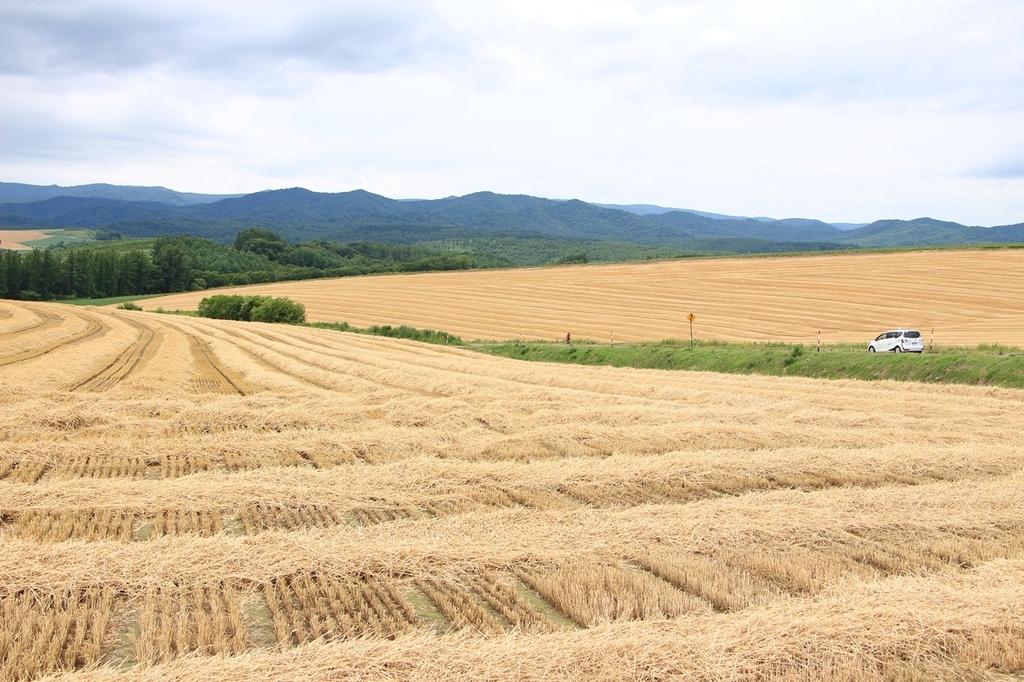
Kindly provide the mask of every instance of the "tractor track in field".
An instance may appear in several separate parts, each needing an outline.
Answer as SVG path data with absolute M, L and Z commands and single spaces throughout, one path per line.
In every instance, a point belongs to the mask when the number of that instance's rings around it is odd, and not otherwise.
M 337 391 L 337 387 L 329 383 L 302 376 L 268 359 L 255 351 L 241 345 L 236 341 L 241 341 L 299 362 L 313 368 L 317 368 L 316 365 L 288 353 L 283 353 L 279 350 L 252 340 L 237 332 L 220 329 L 223 333 L 235 339 L 235 347 L 248 355 L 261 365 L 277 373 L 282 374 L 298 382 L 326 390 Z
M 420 353 L 411 352 L 406 348 L 400 349 L 404 354 L 399 361 L 404 370 L 404 382 L 389 381 L 369 374 L 366 369 L 387 371 L 393 366 L 379 362 L 373 362 L 344 350 L 318 340 L 307 339 L 297 340 L 289 336 L 268 331 L 252 331 L 254 335 L 285 347 L 310 352 L 321 353 L 326 356 L 350 364 L 349 369 L 335 371 L 344 373 L 350 377 L 356 377 L 373 385 L 397 389 L 429 397 L 448 394 L 433 387 L 429 388 L 412 385 L 413 381 L 426 381 L 426 377 L 441 371 L 447 376 L 457 380 L 460 392 L 468 386 L 484 382 L 501 381 L 510 386 L 529 386 L 551 388 L 550 382 L 534 382 L 523 376 L 515 377 L 495 377 L 453 368 L 441 367 L 434 363 L 424 361 Z M 309 364 L 309 360 L 278 350 L 281 355 Z M 646 404 L 670 401 L 642 398 Z M 562 391 L 577 390 L 571 387 L 564 387 Z M 307 348 L 302 343 L 321 349 Z
M 331 358 L 349 363 L 353 366 L 370 367 L 379 370 L 387 370 L 384 366 L 368 363 L 329 345 L 318 342 L 312 344 L 325 350 L 313 350 L 305 348 L 294 339 L 284 335 L 279 335 L 268 332 L 253 331 L 254 335 L 275 345 L 294 350 L 319 353 Z M 348 370 L 332 370 L 334 374 L 343 373 L 350 378 L 355 377 L 372 386 L 389 388 L 407 391 L 428 397 L 436 396 L 435 392 L 402 383 L 389 381 Z M 262 347 L 272 350 L 282 356 L 314 368 L 321 368 L 315 362 L 294 353 L 286 352 L 280 348 L 265 345 L 261 343 L 253 342 Z M 337 390 L 337 387 L 328 387 L 332 390 Z
M 242 376 L 220 363 L 217 359 L 213 350 L 207 342 L 197 336 L 182 330 L 189 339 L 195 374 L 193 384 L 199 393 L 220 393 L 244 395 L 250 394 L 259 390 L 246 382 Z
M 157 332 L 152 328 L 131 320 L 121 320 L 139 332 L 139 338 L 127 349 L 119 354 L 98 372 L 68 386 L 68 391 L 104 391 L 116 385 L 136 371 L 157 352 L 160 342 Z
M 92 316 L 80 316 L 86 323 L 86 328 L 67 337 L 41 344 L 30 349 L 0 358 L 0 367 L 36 358 L 49 353 L 62 347 L 78 343 L 106 333 L 109 329 L 108 325 Z M 64 320 L 52 314 L 52 320 L 47 320 L 31 328 L 37 329 L 44 326 L 63 325 Z M 42 314 L 50 316 L 50 312 Z
M 19 335 L 35 330 L 40 330 L 56 326 L 63 324 L 64 319 L 48 311 L 35 311 L 39 317 L 37 320 L 26 326 L 6 332 L 0 333 L 0 340 Z M 5 309 L 6 317 L 11 317 L 10 311 Z

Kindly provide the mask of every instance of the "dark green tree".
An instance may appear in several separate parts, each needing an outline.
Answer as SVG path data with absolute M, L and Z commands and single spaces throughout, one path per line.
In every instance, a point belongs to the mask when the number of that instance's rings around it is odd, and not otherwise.
M 119 296 L 118 285 L 119 258 L 116 253 L 109 251 L 94 253 L 93 282 L 94 295 L 98 297 Z
M 145 253 L 141 251 L 129 251 L 120 256 L 119 265 L 117 295 L 128 295 L 148 293 L 154 293 L 158 291 L 156 279 L 156 270 L 151 258 Z
M 161 291 L 165 293 L 190 290 L 192 282 L 192 269 L 188 259 L 180 247 L 170 239 L 161 237 L 157 239 L 154 249 L 153 262 Z
M 0 250 L 0 297 L 9 298 L 16 298 L 22 289 L 22 257 L 16 252 L 12 250 Z
M 269 230 L 261 228 L 249 228 L 240 232 L 236 237 L 234 245 L 236 250 L 260 254 L 272 260 L 278 260 L 287 251 L 287 244 L 281 236 Z

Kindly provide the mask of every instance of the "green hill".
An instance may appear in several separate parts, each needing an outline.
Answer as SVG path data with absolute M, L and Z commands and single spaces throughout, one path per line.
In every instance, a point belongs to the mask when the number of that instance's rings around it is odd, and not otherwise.
M 163 189 L 90 185 L 73 188 L 78 193 L 31 201 L 25 199 L 62 190 L 0 182 L 0 198 L 19 197 L 0 204 L 0 228 L 106 228 L 131 237 L 189 234 L 228 244 L 245 228 L 258 227 L 274 230 L 289 242 L 324 240 L 343 242 L 363 241 L 414 244 L 504 238 L 616 243 L 703 253 L 769 252 L 864 247 L 895 247 L 1024 242 L 1024 223 L 985 229 L 925 218 L 908 221 L 882 220 L 847 231 L 817 220 L 793 218 L 781 220 L 723 217 L 678 210 L 638 213 L 575 200 L 561 201 L 522 195 L 504 195 L 486 192 L 435 200 L 395 200 L 363 190 L 338 193 L 319 193 L 300 188 L 265 191 L 237 197 L 218 198 L 211 195 L 186 195 Z

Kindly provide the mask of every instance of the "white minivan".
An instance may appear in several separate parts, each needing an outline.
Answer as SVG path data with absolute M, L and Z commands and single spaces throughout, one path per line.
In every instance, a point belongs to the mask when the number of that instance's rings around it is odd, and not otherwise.
M 884 332 L 876 337 L 868 346 L 867 351 L 872 352 L 893 352 L 897 353 L 908 352 L 922 353 L 924 349 L 923 339 L 919 330 L 905 330 L 899 329 Z

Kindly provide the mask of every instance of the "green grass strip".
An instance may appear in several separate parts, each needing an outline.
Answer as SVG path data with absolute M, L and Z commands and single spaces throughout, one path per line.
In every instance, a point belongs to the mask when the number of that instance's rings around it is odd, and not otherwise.
M 82 306 L 102 306 L 119 303 L 130 302 L 163 296 L 167 294 L 145 294 L 100 298 L 76 298 L 62 299 L 57 302 L 73 305 Z
M 976 348 L 943 347 L 917 354 L 867 353 L 864 346 L 843 345 L 823 346 L 819 353 L 814 346 L 779 344 L 745 344 L 701 343 L 691 349 L 688 342 L 667 341 L 612 346 L 586 343 L 567 344 L 539 342 L 474 345 L 475 349 L 490 354 L 531 361 L 653 369 L 838 379 L 879 380 L 997 386 L 1011 388 L 1024 388 L 1024 349 L 1001 346 L 980 346 Z

